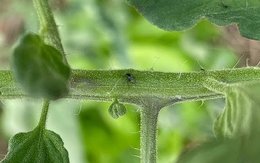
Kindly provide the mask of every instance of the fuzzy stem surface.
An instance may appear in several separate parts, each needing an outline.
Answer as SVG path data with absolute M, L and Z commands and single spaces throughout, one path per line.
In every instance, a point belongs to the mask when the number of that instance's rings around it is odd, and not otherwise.
M 157 122 L 158 118 L 159 110 L 155 108 L 143 108 L 141 111 L 141 139 L 140 143 L 141 155 L 141 163 L 156 163 L 157 159 Z
M 57 27 L 52 11 L 48 2 L 50 1 L 46 0 L 33 0 L 34 7 L 37 13 L 40 24 L 40 34 L 47 44 L 48 44 L 55 47 L 58 51 L 59 50 L 62 55 L 63 55 L 63 59 L 64 63 L 68 63 L 67 62 L 64 51 L 61 41 L 59 33 Z

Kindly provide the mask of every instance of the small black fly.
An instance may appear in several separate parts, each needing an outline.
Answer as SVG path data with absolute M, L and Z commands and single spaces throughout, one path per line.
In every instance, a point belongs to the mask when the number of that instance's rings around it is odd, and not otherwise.
M 224 3 L 223 0 L 221 0 L 221 6 L 226 9 L 230 7 Z
M 128 82 L 131 83 L 135 83 L 136 82 L 134 76 L 130 73 L 126 73 L 125 75 Z

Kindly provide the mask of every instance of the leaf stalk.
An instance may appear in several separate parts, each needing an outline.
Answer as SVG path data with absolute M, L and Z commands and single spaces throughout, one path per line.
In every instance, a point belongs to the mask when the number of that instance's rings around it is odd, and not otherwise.
M 48 100 L 44 100 L 43 103 L 42 111 L 41 114 L 39 124 L 38 122 L 38 127 L 41 129 L 45 129 L 46 128 L 46 124 L 48 113 L 50 101 Z
M 63 59 L 64 63 L 67 63 L 64 50 L 62 45 L 60 37 L 55 20 L 53 14 L 53 13 L 49 5 L 48 0 L 33 0 L 34 7 L 36 10 L 40 24 L 40 33 L 42 37 L 46 42 L 48 44 L 55 47 L 55 48 L 59 50 L 59 52 L 63 55 Z

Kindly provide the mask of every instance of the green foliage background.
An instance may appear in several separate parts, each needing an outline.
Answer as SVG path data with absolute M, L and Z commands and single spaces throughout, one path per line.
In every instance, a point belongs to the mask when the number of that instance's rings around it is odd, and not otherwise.
M 54 4 L 55 15 L 68 60 L 72 68 L 91 69 L 108 69 L 131 68 L 146 70 L 150 69 L 158 71 L 183 72 L 190 71 L 201 71 L 202 66 L 205 70 L 213 69 L 232 68 L 237 61 L 235 54 L 223 43 L 221 29 L 205 21 L 201 22 L 193 29 L 183 32 L 165 32 L 152 25 L 145 20 L 132 8 L 122 1 L 118 0 L 73 0 L 63 1 L 50 1 Z M 85 101 L 58 100 L 51 104 L 49 120 L 46 126 L 61 136 L 69 153 L 71 163 L 104 163 L 139 162 L 139 115 L 137 107 L 128 105 L 126 115 L 116 120 L 110 117 L 107 110 L 110 104 Z M 159 135 L 158 140 L 159 154 L 158 163 L 173 162 L 180 153 L 193 147 L 205 141 L 213 136 L 211 125 L 217 114 L 224 105 L 222 100 L 217 101 L 189 103 L 168 107 L 161 111 L 159 118 Z M 40 112 L 40 107 L 36 101 L 26 100 L 5 100 L 0 113 L 1 126 L 0 139 L 5 142 L 13 135 L 18 132 L 31 130 L 37 122 Z M 9 1 L 8 9 L 4 12 L 0 12 L 0 20 L 8 19 L 12 15 L 20 15 L 25 23 L 24 31 L 38 31 L 37 19 L 31 1 L 21 0 Z M 6 44 L 4 40 L 4 34 L 0 32 L 1 69 L 9 69 L 10 50 L 13 44 Z M 2 158 L 6 151 L 6 146 L 2 145 L 0 153 Z

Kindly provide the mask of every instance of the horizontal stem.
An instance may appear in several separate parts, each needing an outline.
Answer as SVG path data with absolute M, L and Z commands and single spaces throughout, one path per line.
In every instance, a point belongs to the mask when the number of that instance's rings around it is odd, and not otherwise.
M 84 99 L 103 101 L 110 101 L 116 98 L 123 102 L 139 104 L 143 104 L 144 101 L 148 99 L 158 100 L 160 105 L 164 106 L 173 103 L 190 100 L 199 100 L 217 98 L 223 97 L 223 95 L 214 92 L 206 88 L 203 83 L 209 78 L 215 79 L 224 83 L 229 83 L 246 82 L 260 80 L 260 68 L 241 68 L 239 69 L 230 69 L 214 71 L 203 71 L 184 73 L 170 73 L 150 71 L 140 71 L 131 69 L 117 70 L 73 70 L 72 73 L 70 83 L 70 94 L 65 98 Z M 6 99 L 21 98 L 27 95 L 15 84 L 11 71 L 0 71 L 0 99 Z

